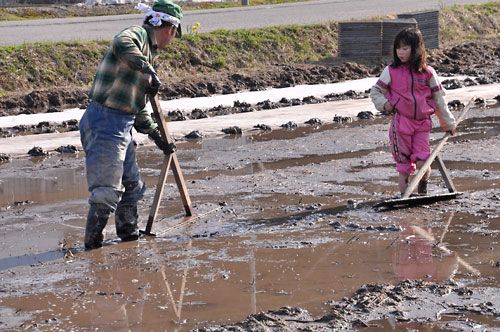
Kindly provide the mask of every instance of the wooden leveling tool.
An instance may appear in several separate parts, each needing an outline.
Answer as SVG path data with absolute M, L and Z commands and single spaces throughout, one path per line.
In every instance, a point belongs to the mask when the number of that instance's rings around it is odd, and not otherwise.
M 446 132 L 444 136 L 438 143 L 425 163 L 413 177 L 401 198 L 386 200 L 374 205 L 374 208 L 381 209 L 391 209 L 412 206 L 450 199 L 457 197 L 461 193 L 457 191 L 447 170 L 443 161 L 439 155 L 439 153 L 452 133 Z M 447 193 L 435 195 L 410 197 L 427 170 L 434 161 L 436 160 L 438 168 L 444 180 L 446 186 L 449 192 Z M 467 104 L 462 112 L 456 121 L 457 126 L 463 119 L 468 110 L 474 105 L 475 98 L 472 98 Z
M 145 231 L 141 231 L 142 234 L 155 236 L 151 232 L 152 227 L 157 215 L 160 202 L 163 195 L 164 187 L 171 164 L 173 173 L 186 213 L 186 216 L 192 216 L 192 209 L 190 197 L 182 174 L 178 159 L 175 152 L 172 153 L 165 155 L 161 169 L 161 172 L 159 177 L 153 202 L 149 215 L 149 216 Z M 157 95 L 151 96 L 150 100 L 153 110 L 153 111 L 158 123 L 158 128 L 163 139 L 169 143 L 174 143 L 170 136 L 165 118 L 161 110 L 159 100 Z

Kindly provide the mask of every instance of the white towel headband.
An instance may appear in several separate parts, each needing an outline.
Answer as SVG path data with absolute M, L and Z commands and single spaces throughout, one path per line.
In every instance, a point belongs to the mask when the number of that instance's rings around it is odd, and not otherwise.
M 145 13 L 145 18 L 151 16 L 150 20 L 149 18 L 149 23 L 156 27 L 161 26 L 161 22 L 162 20 L 170 23 L 176 27 L 176 28 L 180 25 L 180 20 L 177 18 L 168 14 L 161 12 L 154 11 L 151 7 L 147 5 L 142 3 L 138 3 L 134 8 L 138 10 Z

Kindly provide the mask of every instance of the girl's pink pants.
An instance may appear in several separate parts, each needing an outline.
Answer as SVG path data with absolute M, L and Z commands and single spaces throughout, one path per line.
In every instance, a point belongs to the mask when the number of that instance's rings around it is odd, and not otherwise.
M 396 162 L 396 168 L 399 173 L 408 174 L 413 174 L 416 169 L 416 161 L 420 160 L 425 161 L 430 155 L 429 136 L 432 126 L 432 122 L 430 118 L 422 120 L 416 120 L 408 118 L 396 113 L 392 119 L 389 133 L 392 153 L 393 157 Z

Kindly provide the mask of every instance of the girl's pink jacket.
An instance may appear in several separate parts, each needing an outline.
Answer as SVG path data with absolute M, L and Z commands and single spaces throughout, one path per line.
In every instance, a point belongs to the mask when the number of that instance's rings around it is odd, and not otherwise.
M 445 130 L 451 130 L 455 125 L 455 120 L 448 108 L 444 97 L 445 93 L 439 81 L 435 70 L 430 66 L 423 72 L 419 73 L 409 69 L 407 65 L 403 65 L 398 67 L 388 66 L 383 71 L 376 84 L 372 87 L 370 95 L 378 111 L 383 111 L 384 104 L 388 101 L 397 111 L 401 115 L 410 119 L 419 120 L 430 118 L 431 115 L 435 113 L 438 117 L 441 127 Z

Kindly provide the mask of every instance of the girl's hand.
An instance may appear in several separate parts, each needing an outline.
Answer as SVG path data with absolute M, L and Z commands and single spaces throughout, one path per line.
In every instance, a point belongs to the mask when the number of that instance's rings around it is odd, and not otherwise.
M 394 113 L 394 109 L 392 105 L 388 102 L 387 101 L 384 105 L 384 111 L 385 111 L 384 113 L 388 115 L 392 115 L 390 114 Z
M 449 132 L 451 136 L 454 136 L 456 133 L 456 126 L 453 126 L 449 131 L 448 129 L 448 134 Z

